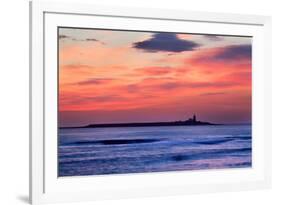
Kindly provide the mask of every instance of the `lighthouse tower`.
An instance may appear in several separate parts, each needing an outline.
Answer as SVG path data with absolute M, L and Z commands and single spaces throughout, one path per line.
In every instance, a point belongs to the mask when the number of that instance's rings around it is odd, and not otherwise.
M 192 119 L 193 123 L 197 122 L 195 113 L 193 116 L 193 121 Z

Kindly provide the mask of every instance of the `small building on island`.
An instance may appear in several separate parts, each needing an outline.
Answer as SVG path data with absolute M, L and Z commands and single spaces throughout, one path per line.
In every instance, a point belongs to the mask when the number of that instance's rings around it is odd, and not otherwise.
M 196 123 L 197 121 L 195 113 L 191 119 L 190 117 L 187 121 L 186 119 L 187 122 Z

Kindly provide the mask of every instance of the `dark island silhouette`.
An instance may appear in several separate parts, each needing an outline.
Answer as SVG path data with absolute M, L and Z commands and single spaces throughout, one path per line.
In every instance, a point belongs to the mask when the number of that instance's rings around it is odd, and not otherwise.
M 218 125 L 220 124 L 215 124 L 208 122 L 197 121 L 196 116 L 194 113 L 193 118 L 189 118 L 188 120 L 183 121 L 179 121 L 161 122 L 141 122 L 123 123 L 117 123 L 99 124 L 90 124 L 85 126 L 75 127 L 61 127 L 62 129 L 69 128 L 104 128 L 123 127 L 143 127 L 162 126 L 189 126 L 208 125 Z

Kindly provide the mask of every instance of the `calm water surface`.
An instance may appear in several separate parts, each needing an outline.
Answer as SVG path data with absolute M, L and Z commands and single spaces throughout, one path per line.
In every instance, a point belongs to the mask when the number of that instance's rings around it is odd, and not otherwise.
M 103 128 L 59 129 L 59 176 L 70 176 L 93 175 L 108 174 L 153 172 L 209 169 L 230 168 L 251 167 L 252 162 L 251 157 L 252 152 L 251 147 L 252 142 L 251 129 L 251 125 L 222 126 L 190 126 L 144 127 Z

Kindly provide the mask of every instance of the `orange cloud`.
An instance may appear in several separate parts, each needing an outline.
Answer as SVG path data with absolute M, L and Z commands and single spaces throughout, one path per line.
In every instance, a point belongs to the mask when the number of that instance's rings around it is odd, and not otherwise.
M 173 72 L 173 68 L 169 67 L 159 67 L 155 66 L 157 67 L 151 67 L 137 68 L 136 71 L 141 75 L 155 76 L 164 75 L 168 74 Z

